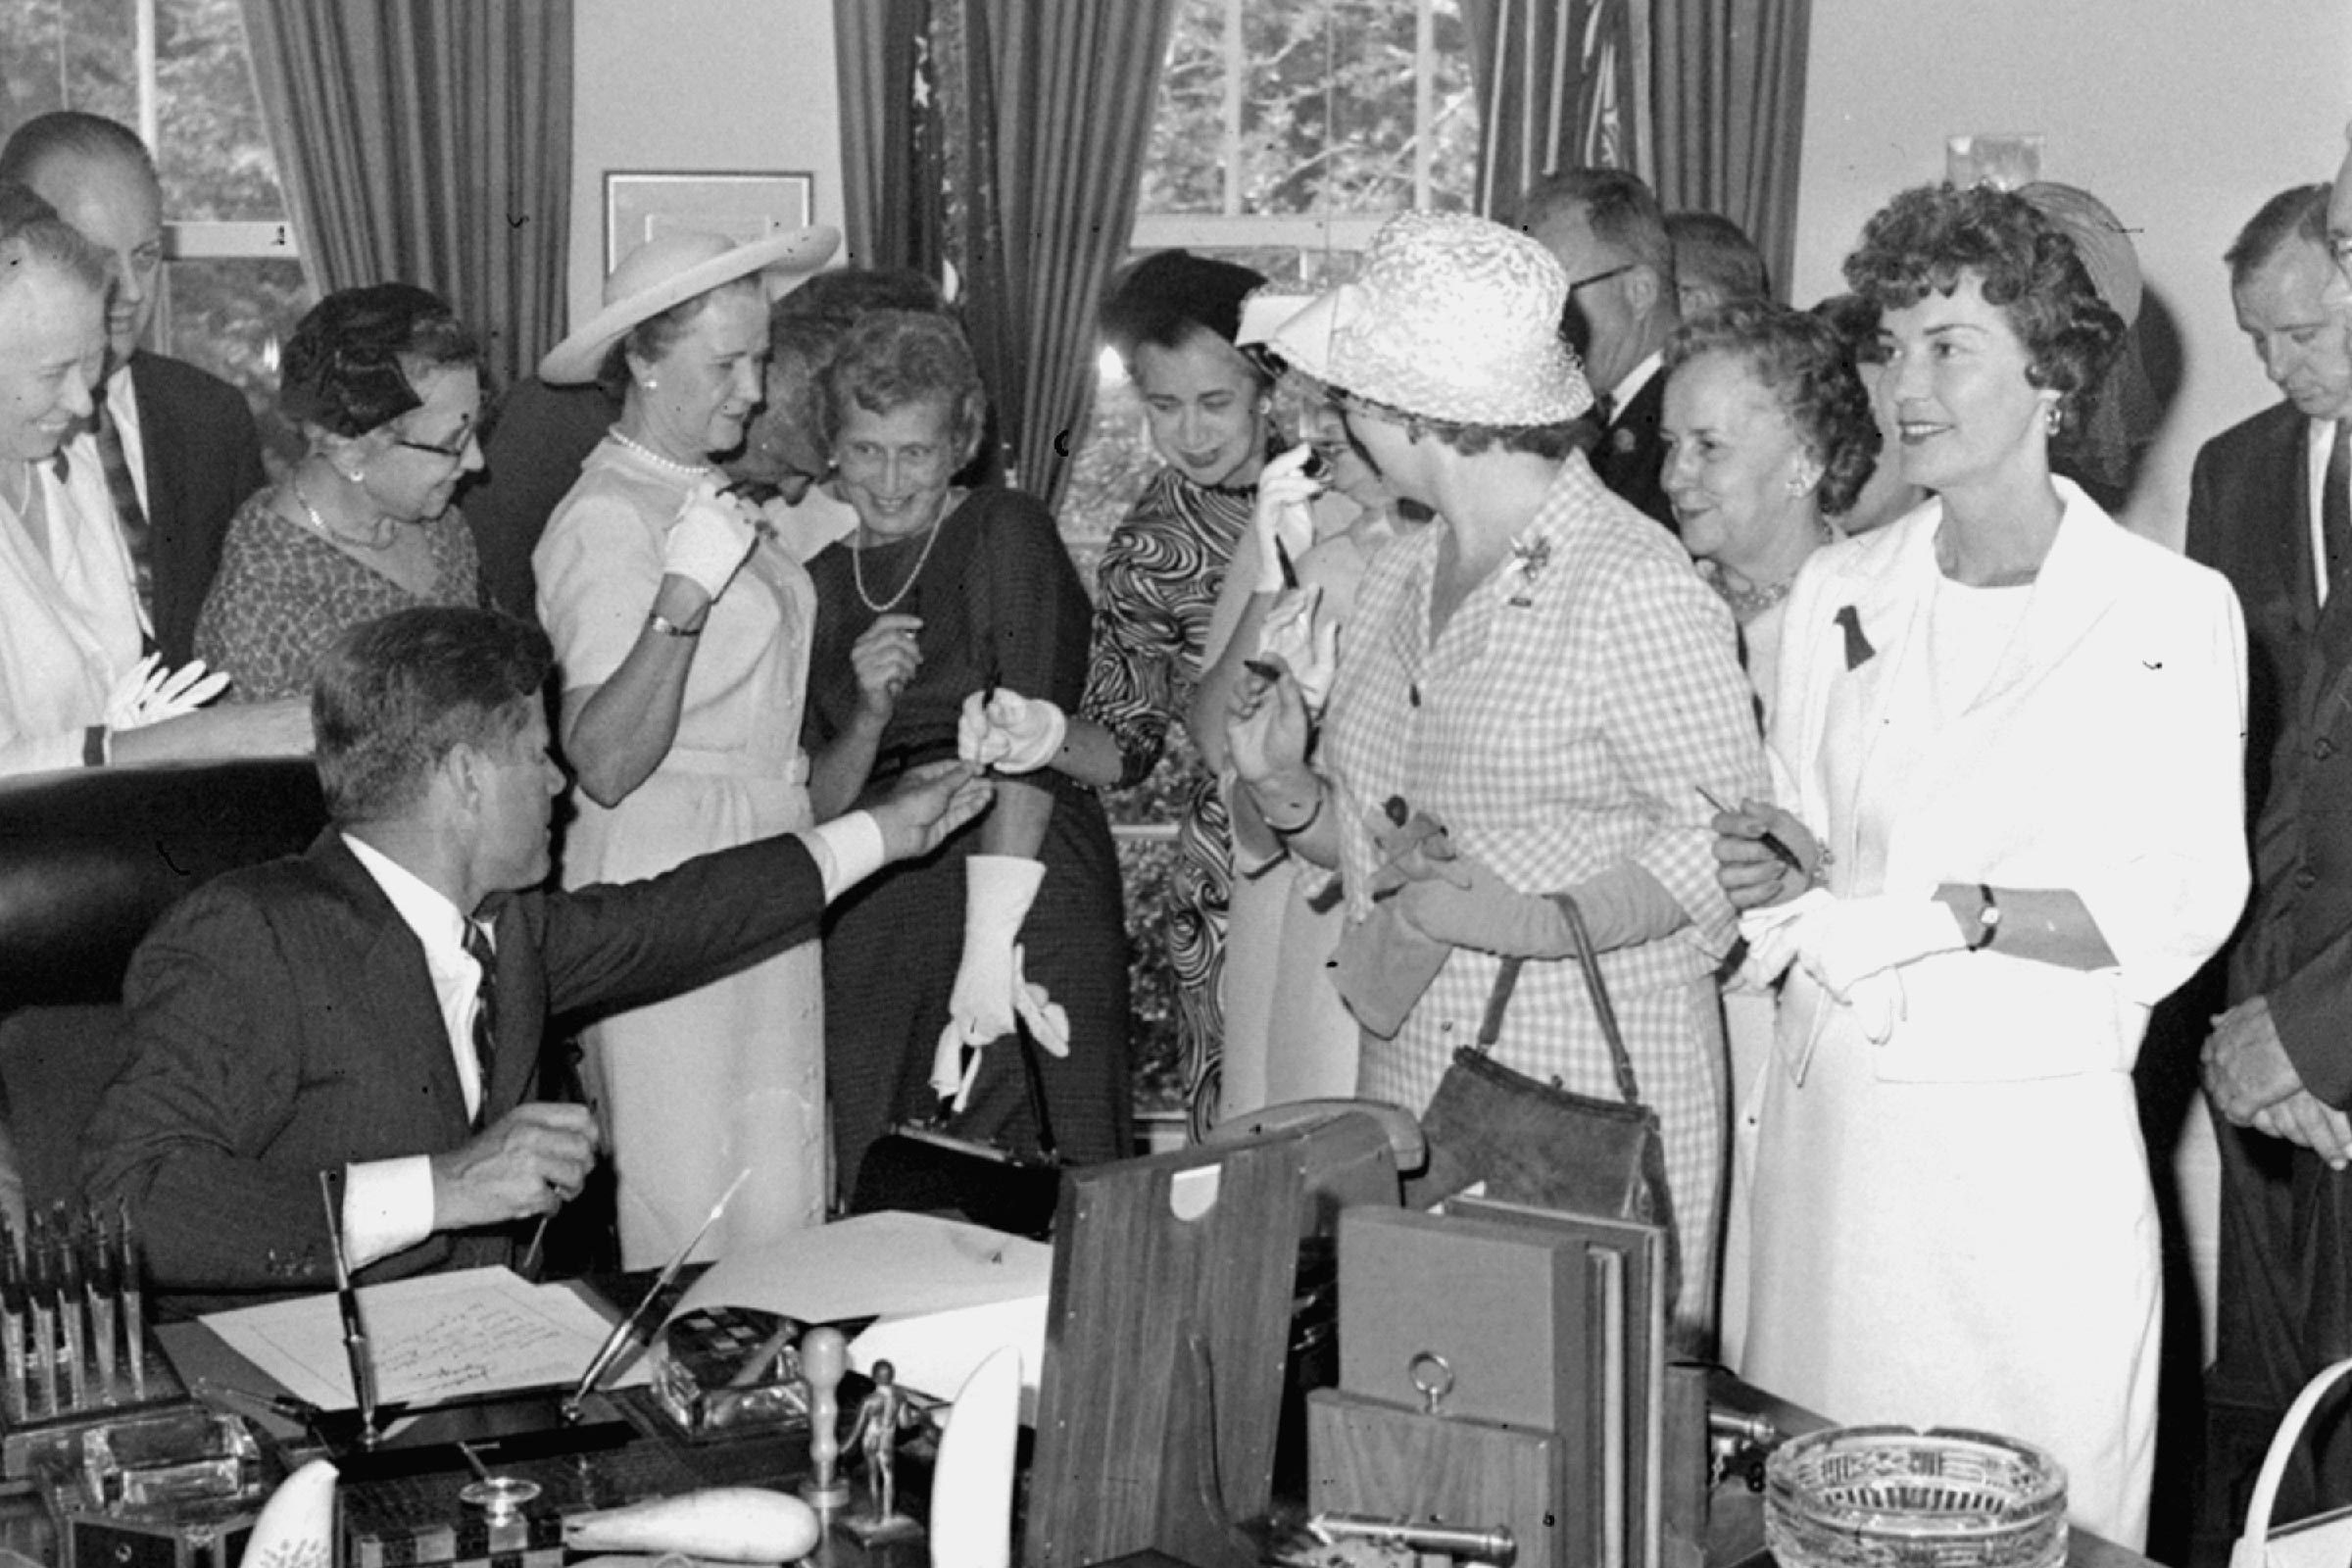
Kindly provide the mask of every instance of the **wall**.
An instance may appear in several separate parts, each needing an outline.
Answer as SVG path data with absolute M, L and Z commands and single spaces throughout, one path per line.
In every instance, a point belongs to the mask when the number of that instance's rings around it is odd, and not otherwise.
M 2343 150 L 2342 127 L 2352 113 L 2352 4 L 2323 0 L 1814 0 L 1793 298 L 1804 303 L 1840 287 L 1836 268 L 1869 215 L 1892 190 L 1941 176 L 1946 133 L 2037 131 L 2044 135 L 2041 175 L 2094 191 L 2132 230 L 2152 298 L 2178 328 L 2180 388 L 2125 519 L 2137 529 L 2177 545 L 2184 515 L 2190 464 L 2201 441 L 2277 398 L 2232 320 L 2221 252 L 2265 198 L 2287 185 L 2329 178 Z
M 608 170 L 697 172 L 808 172 L 814 175 L 814 219 L 837 227 L 843 222 L 838 85 L 833 65 L 833 0 L 577 0 L 575 19 L 574 162 L 569 270 L 570 320 L 585 320 L 602 303 L 604 241 L 603 176 Z

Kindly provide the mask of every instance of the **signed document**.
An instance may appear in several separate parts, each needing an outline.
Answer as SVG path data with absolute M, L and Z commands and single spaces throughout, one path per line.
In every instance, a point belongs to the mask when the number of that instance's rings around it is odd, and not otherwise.
M 504 1267 L 488 1267 L 364 1287 L 358 1292 L 383 1404 L 428 1405 L 466 1396 L 575 1383 L 612 1327 L 571 1289 L 560 1284 L 531 1285 Z M 220 1340 L 294 1395 L 328 1410 L 352 1409 L 356 1403 L 335 1298 L 328 1294 L 209 1314 L 201 1319 Z M 642 1381 L 639 1370 L 614 1382 Z

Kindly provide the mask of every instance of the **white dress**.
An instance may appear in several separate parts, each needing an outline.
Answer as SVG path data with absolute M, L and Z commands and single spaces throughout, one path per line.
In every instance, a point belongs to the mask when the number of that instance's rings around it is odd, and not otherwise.
M 611 1017 L 588 1030 L 590 1074 L 618 1182 L 618 1218 L 624 1267 L 659 1267 L 683 1244 L 742 1169 L 754 1174 L 695 1255 L 709 1259 L 823 1221 L 827 1170 L 821 966 L 813 941 L 687 994 Z M 713 608 L 698 643 L 673 744 L 652 776 L 611 810 L 574 792 L 578 814 L 564 839 L 564 886 L 649 878 L 700 854 L 810 825 L 807 760 L 798 746 L 815 594 L 805 569 L 773 541 L 763 541 Z M 609 439 L 584 462 L 581 479 L 554 514 L 533 558 L 541 618 L 556 646 L 563 689 L 600 684 L 614 672 L 639 634 L 662 575 L 662 539 L 693 481 Z
M 103 721 L 109 693 L 141 658 L 143 624 L 128 559 L 96 463 L 77 464 L 60 480 L 52 461 L 26 465 L 35 500 L 28 500 L 29 519 L 0 503 L 0 775 L 80 766 L 85 727 Z
M 1933 554 L 1941 504 L 1813 558 L 1789 602 L 1771 741 L 1786 800 L 1833 852 L 1833 893 L 1926 892 L 1944 881 L 2078 893 L 2119 962 L 2087 973 L 1989 951 L 1945 954 L 1900 967 L 1905 1008 L 1888 1041 L 1874 1046 L 1843 1005 L 1792 969 L 1758 1111 L 1743 1375 L 1838 1422 L 1976 1426 L 2043 1445 L 2066 1466 L 2074 1520 L 2134 1548 L 2144 1538 L 2153 1453 L 2160 1292 L 2157 1227 L 2130 1075 L 2149 1009 L 2228 936 L 2247 890 L 2236 742 L 2243 706 L 2243 628 L 2225 580 L 2117 527 L 2073 486 L 2061 484 L 2067 512 L 2034 585 L 1984 596 L 1946 587 Z

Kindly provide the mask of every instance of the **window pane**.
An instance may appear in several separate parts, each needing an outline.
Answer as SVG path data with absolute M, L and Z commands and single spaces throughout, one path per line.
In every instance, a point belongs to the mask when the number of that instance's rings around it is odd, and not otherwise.
M 1235 174 L 1243 214 L 1382 213 L 1413 206 L 1417 8 L 1414 0 L 1252 0 L 1243 11 L 1242 124 Z M 1146 213 L 1213 213 L 1221 210 L 1226 147 L 1224 117 L 1226 0 L 1184 0 L 1175 23 L 1141 199 Z M 1431 172 L 1433 206 L 1466 207 L 1474 187 L 1477 123 L 1466 35 L 1456 0 L 1438 0 L 1433 10 Z
M 257 414 L 267 447 L 285 455 L 299 455 L 299 437 L 276 416 L 277 370 L 280 347 L 312 301 L 300 265 L 294 261 L 242 259 L 173 262 L 165 269 L 166 294 L 158 314 L 164 352 L 198 365 L 240 387 Z
M 39 114 L 70 108 L 102 115 L 133 126 L 137 124 L 135 63 L 135 0 L 0 0 L 0 124 L 13 126 Z
M 252 74 L 238 0 L 158 0 L 158 160 L 165 190 L 167 216 L 176 220 L 284 219 L 286 211 Z

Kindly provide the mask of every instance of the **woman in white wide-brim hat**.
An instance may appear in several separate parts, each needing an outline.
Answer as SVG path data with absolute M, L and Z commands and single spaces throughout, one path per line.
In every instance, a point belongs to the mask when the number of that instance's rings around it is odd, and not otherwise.
M 565 838 L 563 870 L 566 886 L 654 876 L 696 855 L 808 825 L 808 761 L 799 745 L 814 593 L 803 568 L 760 528 L 759 514 L 726 495 L 712 458 L 738 446 L 761 393 L 768 339 L 763 272 L 806 272 L 825 263 L 838 243 L 833 229 L 811 227 L 738 246 L 714 234 L 666 234 L 632 251 L 608 280 L 605 307 L 544 357 L 539 375 L 553 385 L 601 379 L 621 394 L 623 412 L 554 514 L 533 557 L 539 612 L 560 657 L 562 748 L 575 777 L 576 819 Z M 743 1169 L 753 1174 L 699 1250 L 706 1257 L 821 1221 L 827 1198 L 821 975 L 816 946 L 808 943 L 719 982 L 597 1023 L 587 1032 L 588 1071 L 614 1164 L 623 1265 L 656 1267 L 684 1243 Z
M 1728 612 L 1671 534 L 1603 488 L 1576 447 L 1571 421 L 1592 403 L 1587 383 L 1556 331 L 1569 281 L 1547 251 L 1515 231 L 1462 215 L 1405 214 L 1382 228 L 1357 282 L 1338 288 L 1275 331 L 1269 347 L 1333 390 L 1350 439 L 1401 497 L 1432 508 L 1436 523 L 1382 550 L 1363 579 L 1314 753 L 1296 677 L 1245 680 L 1229 727 L 1239 811 L 1253 811 L 1298 855 L 1341 870 L 1349 920 L 1339 957 L 1343 991 L 1364 1027 L 1357 1092 L 1423 1110 L 1459 1049 L 1473 1046 L 1494 1013 L 1493 1057 L 1526 1075 L 1606 1100 L 1619 1096 L 1613 1064 L 1549 893 L 1573 892 L 1590 925 L 1644 1101 L 1661 1116 L 1683 1281 L 1675 1315 L 1684 1342 L 1704 1341 L 1713 1296 L 1711 1257 L 1723 1160 L 1722 1040 L 1713 974 L 1733 936 L 1734 914 L 1716 880 L 1704 789 L 1731 799 L 1764 792 L 1763 755 Z M 1414 812 L 1445 824 L 1455 858 L 1392 897 L 1395 821 Z M 1405 980 L 1413 951 L 1432 955 L 1422 987 Z M 1496 993 L 1510 957 L 1524 960 L 1506 997 Z

